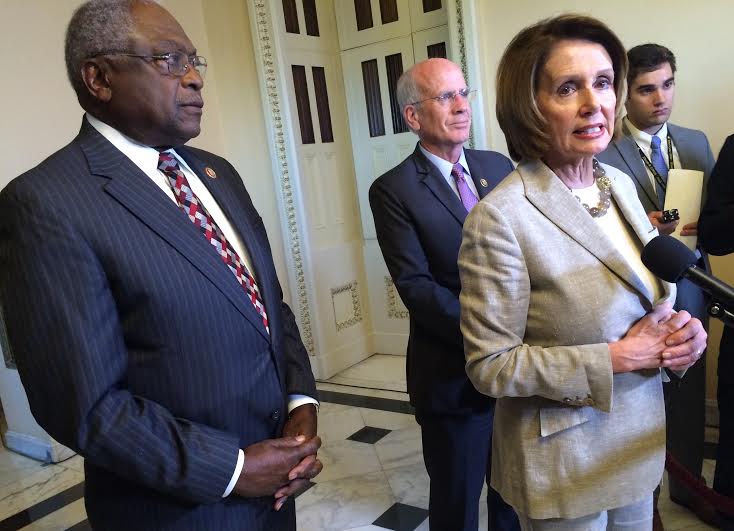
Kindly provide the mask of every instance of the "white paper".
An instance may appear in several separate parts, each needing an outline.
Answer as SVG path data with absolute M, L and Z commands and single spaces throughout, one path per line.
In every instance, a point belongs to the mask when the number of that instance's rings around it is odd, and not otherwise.
M 664 208 L 665 210 L 678 209 L 680 220 L 675 230 L 671 235 L 685 244 L 693 251 L 696 247 L 697 241 L 697 236 L 681 236 L 680 231 L 686 224 L 698 221 L 700 213 L 704 172 L 696 170 L 673 169 L 669 171 Z

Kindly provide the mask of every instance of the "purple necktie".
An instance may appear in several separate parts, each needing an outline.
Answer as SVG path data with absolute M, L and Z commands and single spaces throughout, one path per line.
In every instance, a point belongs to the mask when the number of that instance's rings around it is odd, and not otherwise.
M 468 185 L 464 177 L 464 170 L 461 164 L 457 162 L 452 168 L 451 173 L 455 180 L 462 203 L 468 212 L 477 204 L 478 200 Z

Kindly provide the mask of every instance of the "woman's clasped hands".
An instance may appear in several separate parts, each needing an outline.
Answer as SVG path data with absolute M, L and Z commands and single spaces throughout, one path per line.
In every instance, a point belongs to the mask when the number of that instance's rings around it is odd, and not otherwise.
M 700 357 L 706 348 L 707 334 L 700 320 L 694 318 L 686 311 L 675 312 L 670 301 L 657 306 L 633 325 L 622 339 L 609 344 L 609 348 L 613 371 L 617 373 L 637 371 L 642 369 L 665 368 L 676 371 L 684 371 L 693 365 Z

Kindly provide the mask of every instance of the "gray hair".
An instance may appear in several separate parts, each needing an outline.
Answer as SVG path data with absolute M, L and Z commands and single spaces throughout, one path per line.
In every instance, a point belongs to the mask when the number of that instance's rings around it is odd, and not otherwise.
M 77 95 L 81 96 L 85 90 L 81 74 L 81 66 L 86 59 L 103 52 L 126 51 L 130 43 L 130 37 L 134 30 L 134 22 L 131 13 L 132 6 L 141 0 L 89 0 L 76 9 L 67 28 L 65 43 L 65 59 L 68 78 Z
M 412 76 L 414 65 L 403 73 L 398 80 L 396 87 L 396 97 L 402 113 L 407 105 L 414 103 L 421 99 L 421 91 L 413 75 Z

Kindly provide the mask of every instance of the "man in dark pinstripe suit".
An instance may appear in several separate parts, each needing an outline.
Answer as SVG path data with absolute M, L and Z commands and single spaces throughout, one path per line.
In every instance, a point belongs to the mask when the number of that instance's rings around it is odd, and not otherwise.
M 76 10 L 67 30 L 66 57 L 70 80 L 86 113 L 79 135 L 68 145 L 8 185 L 0 194 L 0 299 L 18 368 L 36 419 L 55 438 L 85 456 L 85 500 L 90 523 L 97 530 L 295 530 L 294 494 L 320 471 L 314 377 L 292 313 L 283 301 L 264 227 L 238 174 L 228 162 L 210 153 L 183 146 L 200 131 L 202 77 L 206 64 L 175 19 L 155 2 L 142 0 L 91 0 Z

